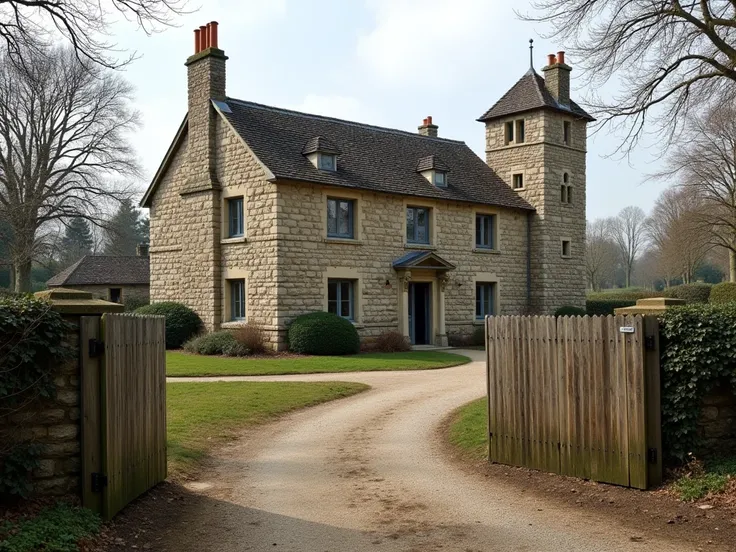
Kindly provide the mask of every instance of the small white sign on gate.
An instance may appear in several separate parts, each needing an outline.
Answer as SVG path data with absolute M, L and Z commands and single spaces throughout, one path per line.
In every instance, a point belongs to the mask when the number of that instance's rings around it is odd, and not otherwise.
M 635 328 L 630 326 L 623 326 L 619 328 L 620 333 L 624 333 L 631 334 L 635 333 Z

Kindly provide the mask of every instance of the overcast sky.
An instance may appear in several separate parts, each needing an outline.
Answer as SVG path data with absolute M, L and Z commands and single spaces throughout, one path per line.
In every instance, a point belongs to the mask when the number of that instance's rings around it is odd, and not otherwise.
M 539 37 L 545 28 L 518 19 L 513 9 L 527 10 L 529 0 L 200 0 L 200 10 L 177 20 L 179 26 L 151 36 L 122 23 L 113 30 L 119 46 L 137 51 L 141 57 L 124 72 L 136 88 L 136 102 L 145 125 L 135 138 L 149 183 L 186 111 L 186 58 L 193 53 L 193 28 L 212 20 L 219 21 L 219 45 L 227 53 L 227 95 L 260 103 L 413 131 L 427 115 L 432 115 L 441 136 L 464 141 L 484 159 L 484 128 L 475 119 L 500 98 L 529 68 L 528 38 L 535 38 L 534 65 L 540 73 L 548 54 L 565 48 L 564 44 L 552 43 Z M 643 151 L 627 161 L 610 157 L 619 141 L 611 134 L 598 133 L 588 141 L 588 191 L 587 214 L 589 219 L 613 215 L 632 203 L 648 211 L 664 184 L 642 183 L 646 174 L 657 166 Z M 568 63 L 573 66 L 573 99 L 583 97 L 586 90 L 575 90 L 575 59 L 568 56 Z M 610 98 L 616 89 L 597 91 Z

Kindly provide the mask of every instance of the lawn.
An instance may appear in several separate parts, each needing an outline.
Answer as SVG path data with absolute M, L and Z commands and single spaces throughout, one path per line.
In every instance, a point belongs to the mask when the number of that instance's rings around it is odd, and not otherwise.
M 368 353 L 350 356 L 320 356 L 257 358 L 239 358 L 196 355 L 173 351 L 167 353 L 167 376 L 223 376 L 274 375 L 320 373 L 333 373 L 363 371 L 414 370 L 446 368 L 471 362 L 468 357 L 444 352 L 426 351 L 416 351 L 401 353 Z
M 365 384 L 336 382 L 315 383 L 275 382 L 181 382 L 167 385 L 168 445 L 169 475 L 175 477 L 190 475 L 196 471 L 199 463 L 213 447 L 237 436 L 239 430 L 269 421 L 289 411 L 356 394 L 369 388 Z
M 479 459 L 487 457 L 488 448 L 487 433 L 487 399 L 483 397 L 465 405 L 456 411 L 449 428 L 449 434 L 450 442 L 469 457 Z

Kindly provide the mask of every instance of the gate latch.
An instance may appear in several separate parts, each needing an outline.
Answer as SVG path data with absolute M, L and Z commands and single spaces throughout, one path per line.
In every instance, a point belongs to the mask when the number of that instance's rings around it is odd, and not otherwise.
M 108 479 L 107 476 L 101 473 L 93 472 L 91 475 L 91 488 L 92 492 L 99 493 L 103 491 L 104 487 L 106 487 L 108 483 Z
M 647 452 L 648 462 L 651 464 L 656 464 L 657 462 L 657 449 L 655 448 L 649 448 Z
M 89 348 L 89 357 L 93 358 L 101 356 L 104 352 L 105 349 L 104 342 L 95 338 L 90 339 L 88 344 Z
M 655 336 L 651 335 L 645 337 L 645 349 L 648 350 L 654 350 L 655 348 Z

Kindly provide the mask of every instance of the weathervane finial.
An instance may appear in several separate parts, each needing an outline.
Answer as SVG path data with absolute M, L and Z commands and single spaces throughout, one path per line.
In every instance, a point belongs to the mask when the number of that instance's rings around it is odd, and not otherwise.
M 530 68 L 533 69 L 533 44 L 534 40 L 533 39 L 529 39 L 529 41 L 530 47 L 529 45 L 530 53 Z

